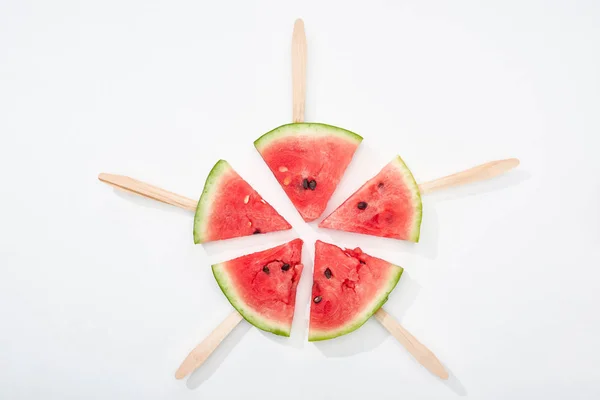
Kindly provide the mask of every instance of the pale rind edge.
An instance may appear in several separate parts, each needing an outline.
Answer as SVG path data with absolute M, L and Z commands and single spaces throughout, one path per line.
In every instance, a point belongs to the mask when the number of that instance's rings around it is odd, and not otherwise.
M 414 217 L 408 240 L 415 242 L 418 242 L 420 237 L 420 228 L 422 220 L 422 202 L 419 188 L 413 175 L 400 156 L 398 156 L 391 161 L 397 168 L 402 175 L 407 186 L 410 190 L 412 197 L 411 201 L 414 211 Z
M 264 134 L 253 142 L 258 151 L 261 152 L 270 144 L 278 139 L 294 135 L 329 136 L 337 136 L 355 143 L 358 145 L 364 139 L 360 135 L 342 128 L 322 123 L 289 123 L 276 128 Z
M 232 168 L 226 160 L 219 160 L 212 168 L 205 182 L 204 189 L 198 202 L 194 218 L 194 225 L 193 229 L 194 243 L 197 244 L 203 243 L 207 241 L 206 232 L 208 225 L 208 217 L 210 214 L 214 196 L 217 192 L 220 177 Z
M 243 318 L 251 324 L 260 329 L 278 335 L 288 337 L 290 337 L 291 325 L 282 325 L 276 321 L 265 318 L 250 308 L 246 303 L 241 300 L 241 296 L 237 292 L 228 274 L 225 269 L 227 262 L 212 265 L 213 274 L 219 286 L 233 307 L 241 314 Z

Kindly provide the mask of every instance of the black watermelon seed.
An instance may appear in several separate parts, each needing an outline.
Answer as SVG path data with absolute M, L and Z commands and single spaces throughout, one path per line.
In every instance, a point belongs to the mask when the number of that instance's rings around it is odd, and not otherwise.
M 259 234 L 262 232 L 258 229 L 255 229 L 253 233 L 254 234 Z
M 381 181 L 378 185 L 378 189 L 379 187 L 380 189 L 384 187 L 384 183 L 382 182 Z
M 309 188 L 314 191 L 317 185 L 317 182 L 315 180 L 311 180 L 308 184 Z
M 366 264 L 363 260 L 359 260 L 360 264 Z
M 324 272 L 325 277 L 328 279 L 330 279 L 332 275 L 331 271 L 328 267 Z
M 262 269 L 264 273 L 265 272 L 267 274 L 271 273 L 270 272 L 270 271 L 269 267 L 265 265 Z
M 321 302 L 322 301 L 322 297 L 321 296 L 317 296 L 313 299 L 314 303 L 316 303 L 317 304 Z
M 284 271 L 288 271 L 290 268 L 290 264 L 286 263 L 284 263 L 281 268 L 283 272 Z
M 305 178 L 304 180 L 303 178 L 302 185 L 305 190 L 309 188 L 309 183 L 308 179 Z
M 367 203 L 363 201 L 357 204 L 357 208 L 361 210 L 363 210 L 367 208 Z

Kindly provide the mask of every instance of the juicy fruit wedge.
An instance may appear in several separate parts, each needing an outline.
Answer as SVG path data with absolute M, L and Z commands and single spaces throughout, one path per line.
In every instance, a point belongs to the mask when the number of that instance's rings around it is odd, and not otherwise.
M 341 128 L 319 123 L 296 123 L 281 126 L 265 134 L 253 143 L 304 220 L 308 222 L 316 219 L 322 214 L 362 139 L 359 135 Z
M 410 171 L 399 156 L 388 164 L 373 178 L 368 181 L 353 194 L 341 205 L 320 223 L 319 227 L 412 241 L 419 242 L 422 213 L 422 205 L 419 189 Z
M 212 169 L 207 179 L 197 207 L 194 222 L 194 240 L 195 244 L 255 234 L 291 229 L 291 225 L 244 180 L 236 172 L 225 160 L 219 160 Z
M 318 241 L 315 245 L 315 255 L 314 276 L 310 316 L 309 341 L 315 341 L 326 340 L 347 334 L 359 328 L 386 302 L 390 293 L 395 287 L 403 272 L 403 268 L 363 253 L 360 248 L 345 250 L 333 245 Z
M 212 266 L 213 273 L 222 291 L 236 310 L 250 323 L 260 329 L 282 336 L 289 336 L 293 319 L 297 285 L 302 272 L 301 255 L 303 243 L 301 239 L 295 239 L 285 244 L 266 250 L 244 256 Z

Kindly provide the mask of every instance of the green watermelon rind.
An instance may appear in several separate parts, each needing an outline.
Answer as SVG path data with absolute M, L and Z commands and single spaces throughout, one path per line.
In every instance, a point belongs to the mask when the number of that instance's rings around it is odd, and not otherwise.
M 407 239 L 418 244 L 420 236 L 420 228 L 422 220 L 422 201 L 419 187 L 410 170 L 400 156 L 398 156 L 392 161 L 396 166 L 403 176 L 404 180 L 412 195 L 412 202 L 414 213 L 412 228 Z
M 252 310 L 244 303 L 236 292 L 235 288 L 224 269 L 226 262 L 212 265 L 213 274 L 220 288 L 232 306 L 241 314 L 243 318 L 251 324 L 260 329 L 280 336 L 290 337 L 291 326 L 283 326 L 275 321 L 267 319 Z
M 355 319 L 342 327 L 335 330 L 309 332 L 309 336 L 308 341 L 311 342 L 328 340 L 351 333 L 359 328 L 387 302 L 389 295 L 396 286 L 401 277 L 404 269 L 401 267 L 390 263 L 389 265 L 395 267 L 395 269 L 388 281 L 387 284 L 375 298 L 362 314 L 358 315 Z
M 229 163 L 224 160 L 219 160 L 212 168 L 205 182 L 204 189 L 198 202 L 194 218 L 194 225 L 193 229 L 194 243 L 197 244 L 203 243 L 207 241 L 206 232 L 209 223 L 208 219 L 213 201 L 213 197 L 218 191 L 220 180 L 223 174 L 231 170 L 232 169 Z
M 311 135 L 336 136 L 358 144 L 363 140 L 362 136 L 355 133 L 339 127 L 322 123 L 289 123 L 276 128 L 264 134 L 253 142 L 256 148 L 259 152 L 261 152 L 276 140 L 287 137 L 291 135 L 299 135 L 306 134 Z

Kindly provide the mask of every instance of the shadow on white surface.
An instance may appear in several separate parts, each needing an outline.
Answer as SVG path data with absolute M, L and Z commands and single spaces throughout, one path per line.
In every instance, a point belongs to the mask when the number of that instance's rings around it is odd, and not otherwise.
M 205 363 L 193 372 L 187 380 L 186 385 L 189 389 L 195 389 L 197 388 L 214 374 L 234 347 L 238 344 L 246 333 L 250 330 L 251 326 L 250 324 L 243 320 L 242 320 L 215 350 L 205 362 Z
M 442 190 L 429 194 L 423 195 L 424 200 L 431 198 L 432 203 L 447 200 L 451 200 L 474 196 L 510 188 L 514 187 L 531 178 L 531 174 L 517 166 L 515 170 L 510 171 L 503 175 L 487 180 L 456 187 Z
M 220 262 L 229 260 L 234 258 L 275 247 L 302 236 L 293 228 L 285 231 L 280 231 L 241 237 L 204 243 L 198 246 L 203 248 L 206 253 L 210 258 L 210 262 Z
M 190 222 L 193 221 L 194 212 L 184 209 L 139 195 L 121 190 L 120 189 L 112 188 L 109 185 L 103 184 L 108 190 L 112 189 L 115 194 L 123 199 L 145 208 L 151 208 L 176 213 L 190 217 Z
M 390 335 L 373 317 L 361 327 L 352 333 L 333 339 L 314 343 L 317 348 L 327 357 L 347 357 L 374 349 Z M 405 314 L 408 309 L 414 302 L 420 289 L 418 283 L 411 279 L 405 270 L 389 301 L 384 304 L 384 308 L 388 311 L 393 310 L 392 314 L 398 319 Z
M 360 243 L 361 247 L 379 249 L 392 252 L 397 251 L 403 251 L 422 256 L 433 261 L 438 257 L 438 243 L 440 235 L 439 219 L 436 209 L 436 204 L 441 201 L 458 199 L 483 194 L 513 187 L 528 179 L 532 176 L 526 171 L 517 169 L 499 177 L 489 180 L 443 190 L 422 196 L 423 204 L 423 214 L 420 238 L 418 244 L 406 241 L 327 229 L 322 229 L 323 233 L 329 236 L 332 242 L 339 245 L 344 244 L 348 247 L 357 247 L 352 243 Z
M 467 390 L 449 368 L 445 365 L 444 366 L 449 373 L 449 377 L 448 380 L 442 381 L 444 380 L 440 380 L 443 384 L 449 388 L 455 393 L 460 396 L 467 396 Z

